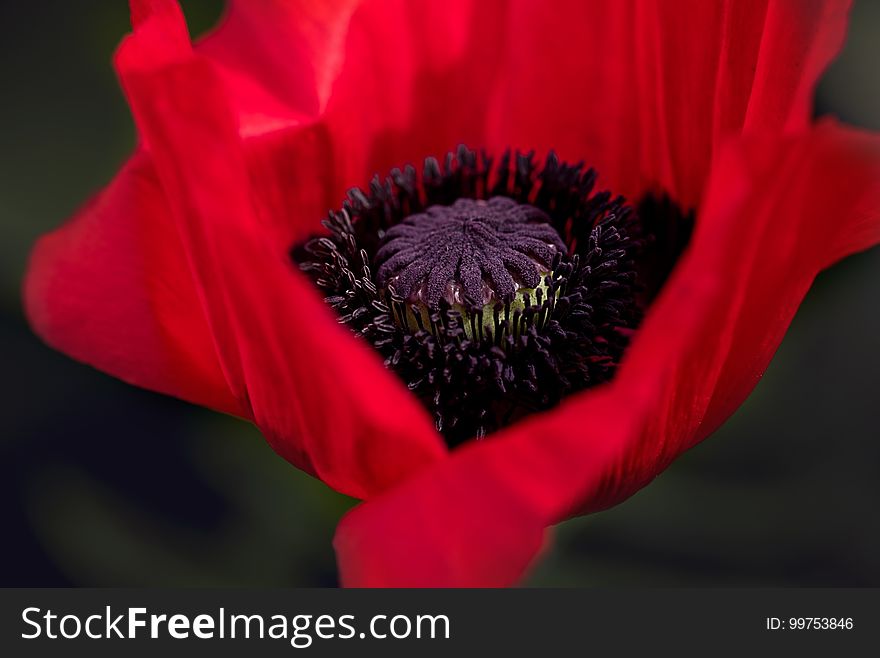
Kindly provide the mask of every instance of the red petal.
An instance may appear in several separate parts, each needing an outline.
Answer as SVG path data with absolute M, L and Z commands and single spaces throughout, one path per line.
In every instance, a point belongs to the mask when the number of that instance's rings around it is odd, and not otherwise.
M 249 141 L 245 152 L 235 119 L 210 63 L 173 37 L 181 28 L 162 25 L 180 12 L 167 12 L 167 3 L 152 3 L 159 13 L 138 15 L 136 32 L 120 47 L 116 62 L 151 160 L 141 155 L 77 221 L 45 239 L 35 255 L 27 286 L 30 318 L 50 342 L 125 379 L 252 418 L 281 455 L 345 493 L 363 498 L 387 487 L 447 452 L 421 406 L 382 365 L 374 353 L 339 326 L 310 284 L 291 265 L 278 235 L 286 218 L 294 228 L 310 212 L 325 188 L 314 183 L 323 170 L 319 163 L 309 173 L 308 158 L 317 148 L 312 128 L 269 135 Z M 282 202 L 281 176 L 299 168 L 300 177 L 283 184 L 296 192 Z M 279 139 L 296 144 L 292 155 L 276 152 Z M 277 208 L 302 204 L 307 206 L 287 218 Z
M 420 166 L 426 156 L 441 157 L 462 142 L 478 147 L 485 144 L 487 103 L 490 91 L 502 74 L 507 47 L 506 4 L 497 0 L 454 0 L 440 4 L 390 0 L 383 2 L 365 2 L 352 17 L 345 46 L 345 60 L 322 117 L 329 129 L 334 144 L 337 175 L 342 186 L 361 184 L 367 176 L 406 164 Z
M 880 241 L 880 138 L 827 124 L 802 137 L 790 139 L 754 138 L 724 149 L 712 173 L 694 241 L 645 321 L 612 385 L 573 398 L 555 411 L 531 419 L 481 443 L 471 445 L 384 496 L 361 505 L 344 519 L 337 532 L 336 546 L 343 580 L 346 585 L 505 585 L 516 581 L 537 551 L 543 528 L 576 511 L 613 505 L 646 484 L 682 452 L 703 438 L 728 416 L 757 383 L 816 273 L 835 259 Z
M 137 153 L 113 181 L 62 228 L 42 238 L 31 255 L 24 293 L 26 312 L 33 328 L 46 342 L 69 355 L 131 383 L 236 415 L 248 413 L 231 394 L 218 363 L 210 332 L 198 305 L 197 297 L 175 227 L 170 220 L 168 206 L 150 162 L 143 152 Z
M 393 483 L 446 452 L 422 408 L 382 366 L 378 358 L 341 328 L 304 278 L 293 270 L 285 253 L 268 237 L 255 211 L 250 175 L 232 114 L 210 64 L 198 55 L 170 67 L 145 72 L 140 65 L 130 65 L 126 44 L 116 60 L 141 133 L 146 137 L 183 243 L 220 358 L 237 398 L 248 403 L 255 421 L 282 456 L 312 472 L 332 486 L 351 495 L 365 497 Z
M 362 183 L 366 177 L 404 163 L 418 163 L 427 155 L 441 155 L 463 142 L 497 153 L 510 145 L 544 152 L 555 148 L 564 159 L 589 161 L 606 177 L 606 185 L 633 198 L 657 184 L 689 208 L 699 204 L 712 154 L 723 137 L 742 132 L 800 130 L 808 125 L 813 89 L 822 70 L 843 43 L 849 0 L 747 0 L 721 3 L 698 0 L 591 1 L 574 0 L 538 4 L 529 0 L 456 0 L 437 7 L 401 0 L 235 3 L 226 22 L 202 47 L 222 66 L 237 104 L 249 105 L 248 116 L 284 114 L 280 107 L 314 116 L 320 112 L 330 129 L 338 189 Z M 244 132 L 271 128 L 271 120 L 254 128 L 246 118 Z
M 428 155 L 441 156 L 461 143 L 483 144 L 486 124 L 481 118 L 492 81 L 498 78 L 506 47 L 505 4 L 499 0 L 451 0 L 440 5 L 412 3 L 407 0 L 334 0 L 319 3 L 293 0 L 286 2 L 233 2 L 222 25 L 197 46 L 198 51 L 210 57 L 227 89 L 243 135 L 250 136 L 317 120 L 324 124 L 334 171 L 328 182 L 335 194 L 334 205 L 348 187 L 362 184 L 375 173 L 408 163 L 418 164 Z
M 686 207 L 697 207 L 712 154 L 723 136 L 744 132 L 794 130 L 808 126 L 813 88 L 823 68 L 842 46 L 849 0 L 708 2 L 701 0 L 646 0 L 642 2 L 567 2 L 535 3 L 525 0 L 515 4 L 510 18 L 509 37 L 512 44 L 505 61 L 503 82 L 494 97 L 489 123 L 490 144 L 495 150 L 511 144 L 540 151 L 556 148 L 564 159 L 585 159 L 603 175 L 608 187 L 635 199 L 646 187 L 658 185 Z
M 211 58 L 219 66 L 224 83 L 248 84 L 251 91 L 244 90 L 246 96 L 256 90 L 265 95 L 263 100 L 274 99 L 283 106 L 305 115 L 313 116 L 324 107 L 332 85 L 344 59 L 344 43 L 350 18 L 361 0 L 323 0 L 319 2 L 266 0 L 258 2 L 231 2 L 226 17 L 218 28 L 198 45 L 199 51 Z

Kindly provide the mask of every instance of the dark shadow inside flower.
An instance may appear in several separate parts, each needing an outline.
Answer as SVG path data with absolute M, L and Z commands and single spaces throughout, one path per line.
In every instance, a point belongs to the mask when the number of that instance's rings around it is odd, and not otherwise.
M 693 213 L 684 213 L 671 198 L 647 194 L 634 210 L 623 197 L 596 189 L 597 172 L 581 163 L 567 165 L 550 152 L 542 166 L 532 154 L 506 152 L 497 159 L 461 146 L 442 161 L 428 157 L 421 173 L 411 166 L 393 170 L 384 180 L 374 176 L 367 192 L 351 189 L 346 202 L 323 223 L 328 233 L 294 246 L 291 256 L 322 291 L 341 322 L 370 343 L 431 412 L 437 429 L 451 446 L 489 434 L 530 413 L 552 408 L 567 395 L 611 380 L 635 329 L 688 243 L 693 224 Z

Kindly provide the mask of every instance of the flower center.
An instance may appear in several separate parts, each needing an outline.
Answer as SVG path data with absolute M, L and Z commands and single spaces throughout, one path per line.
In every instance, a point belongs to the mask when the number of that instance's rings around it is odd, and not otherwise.
M 546 296 L 545 278 L 549 273 L 556 255 L 566 253 L 566 245 L 553 227 L 547 214 L 531 205 L 518 203 L 508 197 L 496 196 L 487 200 L 460 198 L 450 205 L 433 205 L 424 212 L 411 215 L 385 233 L 375 258 L 378 265 L 377 282 L 395 306 L 394 318 L 412 331 L 430 324 L 430 313 L 439 309 L 441 301 L 463 315 L 465 332 L 472 338 L 471 319 L 474 314 L 481 313 L 488 319 L 482 325 L 492 334 L 492 312 L 497 303 L 521 308 Z
M 686 243 L 667 227 L 688 226 L 674 205 L 641 204 L 651 217 L 638 217 L 622 197 L 595 190 L 596 172 L 561 162 L 551 153 L 543 165 L 536 164 L 531 154 L 504 154 L 497 161 L 461 147 L 442 163 L 428 157 L 421 172 L 410 166 L 373 179 L 367 193 L 352 189 L 346 202 L 323 222 L 327 233 L 296 246 L 291 253 L 338 314 L 339 320 L 380 353 L 386 364 L 427 407 L 450 446 L 491 433 L 529 413 L 551 408 L 567 395 L 611 379 L 645 308 Z

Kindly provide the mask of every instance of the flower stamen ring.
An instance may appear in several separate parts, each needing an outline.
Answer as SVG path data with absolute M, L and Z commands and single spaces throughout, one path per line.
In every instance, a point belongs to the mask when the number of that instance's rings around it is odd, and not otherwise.
M 339 320 L 375 348 L 391 368 L 432 412 L 436 426 L 450 445 L 488 434 L 529 413 L 550 408 L 569 394 L 609 380 L 642 316 L 645 288 L 638 280 L 638 260 L 646 241 L 634 212 L 622 197 L 595 191 L 596 172 L 580 164 L 568 165 L 551 153 L 541 168 L 532 155 L 506 152 L 497 163 L 462 146 L 442 163 L 429 157 L 420 176 L 412 166 L 394 170 L 384 180 L 374 176 L 367 194 L 354 188 L 342 208 L 322 222 L 328 233 L 294 247 L 293 256 L 339 315 Z

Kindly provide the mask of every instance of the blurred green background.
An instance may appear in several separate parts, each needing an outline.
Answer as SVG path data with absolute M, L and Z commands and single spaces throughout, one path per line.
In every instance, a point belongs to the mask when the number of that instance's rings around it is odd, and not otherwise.
M 114 47 L 129 29 L 127 2 L 39 2 L 1 5 L 2 76 L 0 190 L 0 401 L 0 502 L 3 542 L 0 585 L 334 585 L 337 579 L 330 541 L 338 518 L 353 503 L 278 459 L 254 428 L 241 422 L 123 384 L 46 348 L 28 331 L 21 314 L 19 290 L 27 254 L 36 237 L 60 224 L 89 194 L 107 182 L 134 145 L 133 127 L 109 62 Z M 534 585 L 880 585 L 880 404 L 880 249 L 849 258 L 818 279 L 765 377 L 740 411 L 711 439 L 684 456 L 648 488 L 613 510 L 562 524 L 555 545 L 527 582 Z M 851 123 L 880 130 L 880 46 L 880 2 L 861 0 L 855 5 L 847 48 L 822 81 L 817 98 L 818 114 L 832 113 Z M 194 0 L 183 4 L 194 35 L 208 28 L 223 11 L 220 1 Z

